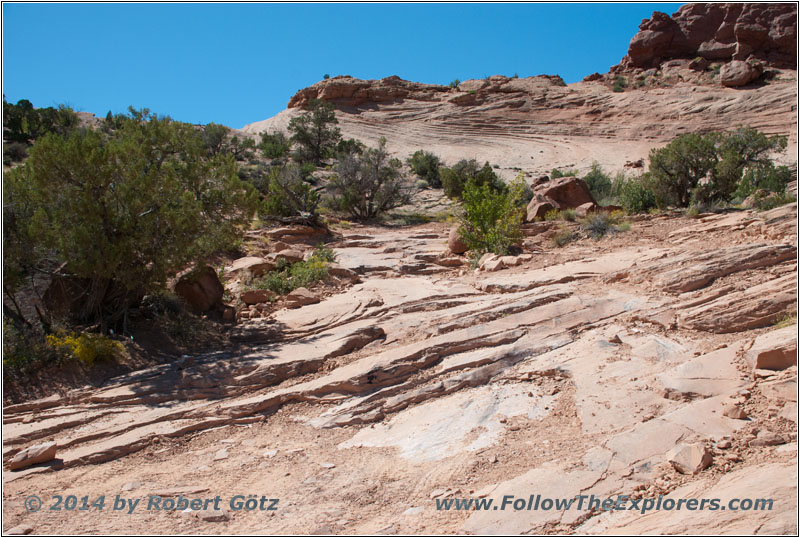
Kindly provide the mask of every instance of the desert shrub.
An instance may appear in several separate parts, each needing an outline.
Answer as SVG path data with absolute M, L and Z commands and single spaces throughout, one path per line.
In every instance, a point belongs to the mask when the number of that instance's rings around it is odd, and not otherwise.
M 248 161 L 254 158 L 254 154 L 256 147 L 255 141 L 249 137 L 239 138 L 238 135 L 234 135 L 228 143 L 228 150 L 237 161 Z
M 693 133 L 679 136 L 664 148 L 654 148 L 649 155 L 649 185 L 655 194 L 657 206 L 677 205 L 681 207 L 687 207 L 691 200 L 692 191 L 696 188 L 698 184 L 716 165 L 717 159 L 713 137 Z
M 77 334 L 73 332 L 62 332 L 55 334 L 47 334 L 46 339 L 47 343 L 54 349 L 69 356 L 76 358 L 88 366 L 92 366 L 98 361 L 113 360 L 124 355 L 124 347 L 121 343 L 101 334 L 85 333 Z
M 354 220 L 364 220 L 373 219 L 386 211 L 407 203 L 408 199 L 408 188 L 401 172 L 401 162 L 397 159 L 390 159 L 385 147 L 386 139 L 382 137 L 377 148 L 366 149 L 361 155 L 348 155 L 338 161 L 334 169 L 336 175 L 332 177 L 328 185 L 328 202 L 332 208 L 349 213 Z
M 298 288 L 312 285 L 327 278 L 328 274 L 328 264 L 334 262 L 336 257 L 332 249 L 319 245 L 311 256 L 306 260 L 291 264 L 281 259 L 276 268 L 253 282 L 253 287 L 257 289 L 267 289 L 279 295 L 285 295 Z
M 487 161 L 481 168 L 475 159 L 469 160 L 463 159 L 457 163 L 451 168 L 441 167 L 439 170 L 442 186 L 446 195 L 451 198 L 456 199 L 461 198 L 466 183 L 472 178 L 478 186 L 486 184 L 494 191 L 501 192 L 506 190 L 506 185 L 494 171 Z
M 265 132 L 261 133 L 261 139 L 258 147 L 265 158 L 272 159 L 280 159 L 285 157 L 288 155 L 290 148 L 290 142 L 284 133 L 280 131 L 274 131 L 276 132 L 269 133 Z
M 786 204 L 792 203 L 797 201 L 796 196 L 786 193 L 773 193 L 765 197 L 757 199 L 754 205 L 756 209 L 763 211 L 769 210 Z
M 769 157 L 770 152 L 786 150 L 786 138 L 781 136 L 769 137 L 752 128 L 740 127 L 730 132 L 681 135 L 665 147 L 651 150 L 649 161 L 648 184 L 655 195 L 658 206 L 675 205 L 686 208 L 692 202 L 707 204 L 717 201 L 728 202 L 735 194 L 740 196 L 748 191 L 752 192 L 760 181 L 778 189 L 787 179 L 786 171 L 775 167 Z
M 415 182 L 415 187 L 420 190 L 424 190 L 430 188 L 429 182 L 423 179 L 420 179 Z
M 433 153 L 417 150 L 408 161 L 408 164 L 416 175 L 427 181 L 429 185 L 435 188 L 440 188 L 442 184 L 440 177 L 439 170 L 441 163 L 440 159 Z
M 559 229 L 554 235 L 552 239 L 553 245 L 560 248 L 571 242 L 576 238 L 575 234 L 572 230 L 566 229 Z
M 323 159 L 330 157 L 341 138 L 340 130 L 335 126 L 338 122 L 335 115 L 334 104 L 324 101 L 312 99 L 306 108 L 306 112 L 290 120 L 288 128 L 291 135 L 291 141 L 296 147 L 293 157 L 300 162 L 310 162 L 320 166 Z
M 323 75 L 323 80 L 327 80 L 330 79 L 330 74 L 327 74 L 327 73 Z
M 577 219 L 577 211 L 574 209 L 566 209 L 561 211 L 559 215 L 562 220 L 569 222 L 575 222 Z
M 15 104 L 8 103 L 3 97 L 3 141 L 8 142 L 15 142 L 28 145 L 46 134 L 66 135 L 78 128 L 79 122 L 77 114 L 67 106 L 60 105 L 56 108 L 51 107 L 36 109 L 31 102 L 25 99 L 20 100 Z
M 627 213 L 632 214 L 645 212 L 651 208 L 656 206 L 656 201 L 654 193 L 644 184 L 642 178 L 632 178 L 626 179 L 624 176 L 616 179 L 613 185 L 613 191 L 620 204 Z
M 344 139 L 339 142 L 336 147 L 336 153 L 339 158 L 348 155 L 361 155 L 366 148 L 366 146 L 361 142 L 355 139 L 349 138 L 351 139 Z
M 733 196 L 743 199 L 749 196 L 757 190 L 763 190 L 775 193 L 781 193 L 785 192 L 786 187 L 792 178 L 791 170 L 785 166 L 776 166 L 771 162 L 767 162 L 752 167 L 746 170 Z
M 547 211 L 544 216 L 544 220 L 547 221 L 552 221 L 559 220 L 560 218 L 560 210 L 556 209 L 552 209 L 552 210 Z
M 90 130 L 76 130 L 65 136 L 50 133 L 36 141 L 25 164 L 4 175 L 4 282 L 13 290 L 20 276 L 43 261 L 63 265 L 66 273 L 91 281 L 97 289 L 111 289 L 113 283 L 126 289 L 124 297 L 116 296 L 112 305 L 101 294 L 85 317 L 100 318 L 102 324 L 123 314 L 131 302 L 150 290 L 163 287 L 168 277 L 192 262 L 230 243 L 250 221 L 257 201 L 255 193 L 238 179 L 233 157 L 225 154 L 209 157 L 201 132 L 190 125 L 131 109 L 131 115 L 111 134 Z
M 615 92 L 624 92 L 624 90 L 628 85 L 627 81 L 625 77 L 621 75 L 617 75 L 614 81 L 613 90 Z
M 260 213 L 266 217 L 301 217 L 311 220 L 316 219 L 318 206 L 320 202 L 319 195 L 311 184 L 309 171 L 298 164 L 293 163 L 282 167 L 273 167 L 269 172 L 264 202 Z
M 607 198 L 612 194 L 612 182 L 610 177 L 603 171 L 601 166 L 596 161 L 592 163 L 591 171 L 583 177 L 583 178 L 596 202 Z
M 458 88 L 461 82 L 459 79 L 455 79 L 449 83 L 449 87 L 452 88 Z
M 620 223 L 619 218 L 611 214 L 604 212 L 594 212 L 579 220 L 580 230 L 593 239 L 597 240 L 603 237 L 610 232 L 617 232 L 626 231 L 631 227 L 625 223 Z
M 211 157 L 220 153 L 224 150 L 227 136 L 230 131 L 230 129 L 226 126 L 213 123 L 209 123 L 203 127 L 202 134 L 202 139 Z
M 563 177 L 577 177 L 579 172 L 575 169 L 568 169 L 563 171 L 553 168 L 550 174 L 551 179 L 557 179 Z
M 16 162 L 20 162 L 26 158 L 28 154 L 28 147 L 26 144 L 19 142 L 11 142 L 3 145 L 3 161 L 4 165 L 9 166 Z
M 3 370 L 5 376 L 13 376 L 36 366 L 57 361 L 59 357 L 57 352 L 45 342 L 41 334 L 24 325 L 15 325 L 8 316 L 3 316 L 2 352 Z
M 463 200 L 459 217 L 461 238 L 475 257 L 490 252 L 501 255 L 508 254 L 510 247 L 522 239 L 521 225 L 523 213 L 524 180 L 521 173 L 505 190 L 496 190 L 490 182 L 479 183 L 473 178 L 469 179 L 463 191 Z

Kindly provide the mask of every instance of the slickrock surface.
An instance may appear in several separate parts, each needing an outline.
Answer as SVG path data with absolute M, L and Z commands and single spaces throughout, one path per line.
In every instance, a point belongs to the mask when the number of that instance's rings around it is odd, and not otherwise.
M 525 226 L 530 252 L 496 273 L 438 263 L 447 254 L 450 225 L 433 224 L 400 229 L 353 226 L 334 247 L 341 266 L 359 273 L 346 290 L 298 308 L 281 308 L 268 317 L 240 322 L 235 329 L 247 337 L 240 346 L 114 378 L 103 386 L 4 407 L 4 521 L 42 533 L 209 533 L 511 533 L 796 532 L 796 353 L 796 321 L 782 329 L 775 326 L 794 306 L 796 287 L 796 204 L 768 212 L 740 211 L 694 219 L 667 215 L 640 217 L 627 232 L 595 241 L 586 238 L 559 250 L 536 240 L 548 231 L 540 222 Z M 436 499 L 527 497 L 534 493 L 554 497 L 617 495 L 774 498 L 773 511 L 653 512 L 645 515 L 572 508 L 564 511 L 437 511 Z M 163 496 L 264 495 L 281 500 L 274 512 L 201 511 L 136 513 L 77 511 L 68 516 L 47 510 L 29 514 L 21 503 L 29 494 L 145 497 L 155 492 Z M 56 441 L 57 459 L 12 471 L 7 465 L 26 448 Z

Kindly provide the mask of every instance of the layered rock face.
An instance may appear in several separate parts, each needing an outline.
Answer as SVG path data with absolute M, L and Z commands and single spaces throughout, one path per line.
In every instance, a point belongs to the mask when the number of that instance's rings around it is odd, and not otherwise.
M 797 5 L 788 3 L 749 3 L 745 4 L 725 3 L 693 3 L 681 7 L 672 17 L 660 12 L 654 12 L 651 19 L 642 21 L 638 32 L 631 41 L 628 53 L 620 63 L 623 68 L 648 68 L 657 67 L 665 60 L 676 58 L 692 58 L 699 57 L 715 61 L 746 60 L 752 57 L 774 67 L 796 69 Z

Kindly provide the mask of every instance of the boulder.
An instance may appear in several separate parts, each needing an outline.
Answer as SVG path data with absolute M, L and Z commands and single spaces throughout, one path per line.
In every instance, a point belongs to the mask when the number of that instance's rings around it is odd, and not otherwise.
M 543 219 L 548 212 L 558 208 L 554 201 L 550 200 L 543 196 L 534 194 L 534 196 L 529 203 L 527 207 L 527 222 L 532 222 L 537 219 Z
M 276 295 L 268 290 L 260 289 L 250 290 L 245 292 L 240 295 L 240 299 L 247 305 L 252 305 L 270 302 Z
M 360 281 L 359 275 L 354 271 L 336 264 L 328 264 L 328 274 L 334 277 L 347 279 L 355 283 Z
M 174 287 L 175 293 L 181 297 L 194 312 L 205 312 L 214 309 L 223 310 L 223 305 L 222 301 L 224 288 L 216 272 L 211 266 L 204 266 L 198 269 L 193 270 L 178 279 Z
M 506 268 L 505 264 L 502 257 L 495 257 L 488 260 L 481 266 L 482 270 L 489 272 L 499 271 L 500 270 Z
M 302 251 L 294 249 L 287 249 L 279 252 L 274 252 L 267 255 L 267 259 L 269 262 L 276 263 L 281 259 L 285 260 L 289 263 L 295 263 L 304 260 L 304 254 Z
M 587 203 L 596 203 L 585 181 L 579 178 L 570 176 L 558 178 L 536 188 L 535 194 L 540 194 L 555 202 L 559 209 L 577 208 L 577 207 Z
M 709 466 L 712 461 L 712 455 L 702 443 L 682 444 L 677 445 L 667 453 L 667 459 L 679 473 L 686 474 L 696 474 Z
M 23 449 L 12 457 L 7 466 L 11 470 L 18 470 L 33 465 L 50 461 L 56 458 L 57 442 L 46 442 Z
M 797 364 L 797 324 L 764 334 L 756 338 L 752 347 L 745 353 L 745 358 L 752 369 L 783 370 Z
M 593 212 L 597 211 L 600 207 L 598 205 L 592 202 L 588 202 L 581 205 L 576 208 L 576 214 L 580 217 L 584 217 Z
M 225 268 L 225 274 L 234 274 L 248 271 L 255 277 L 261 276 L 265 272 L 272 270 L 276 264 L 260 257 L 248 256 L 236 260 L 230 265 Z
M 467 245 L 461 240 L 458 227 L 453 227 L 450 231 L 448 241 L 448 247 L 451 252 L 455 254 L 461 254 L 465 253 L 468 249 Z
M 554 210 L 573 209 L 586 204 L 591 204 L 596 208 L 596 203 L 585 181 L 576 177 L 569 177 L 558 178 L 544 183 L 533 185 L 533 191 L 534 195 L 528 205 L 527 212 L 527 221 L 530 222 L 538 218 L 543 218 L 547 212 Z
M 763 70 L 759 64 L 738 60 L 734 60 L 722 66 L 720 73 L 720 82 L 723 86 L 730 87 L 737 87 L 746 85 L 760 77 Z
M 748 418 L 745 412 L 738 404 L 733 403 L 726 406 L 723 411 L 723 415 L 730 418 L 739 420 L 743 420 Z
M 786 440 L 780 435 L 770 431 L 763 430 L 758 433 L 756 438 L 748 443 L 749 446 L 772 446 L 784 444 L 786 443 Z
M 302 287 L 294 290 L 286 296 L 286 303 L 288 308 L 299 308 L 306 305 L 318 303 L 321 301 L 317 296 L 307 289 Z

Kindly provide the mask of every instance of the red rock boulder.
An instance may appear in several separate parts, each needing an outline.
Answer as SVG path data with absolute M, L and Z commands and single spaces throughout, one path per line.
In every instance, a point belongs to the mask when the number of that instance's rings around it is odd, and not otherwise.
M 215 270 L 208 266 L 204 266 L 180 277 L 174 287 L 175 293 L 181 297 L 194 312 L 205 312 L 213 309 L 222 310 L 224 306 L 222 301 L 224 289 Z

